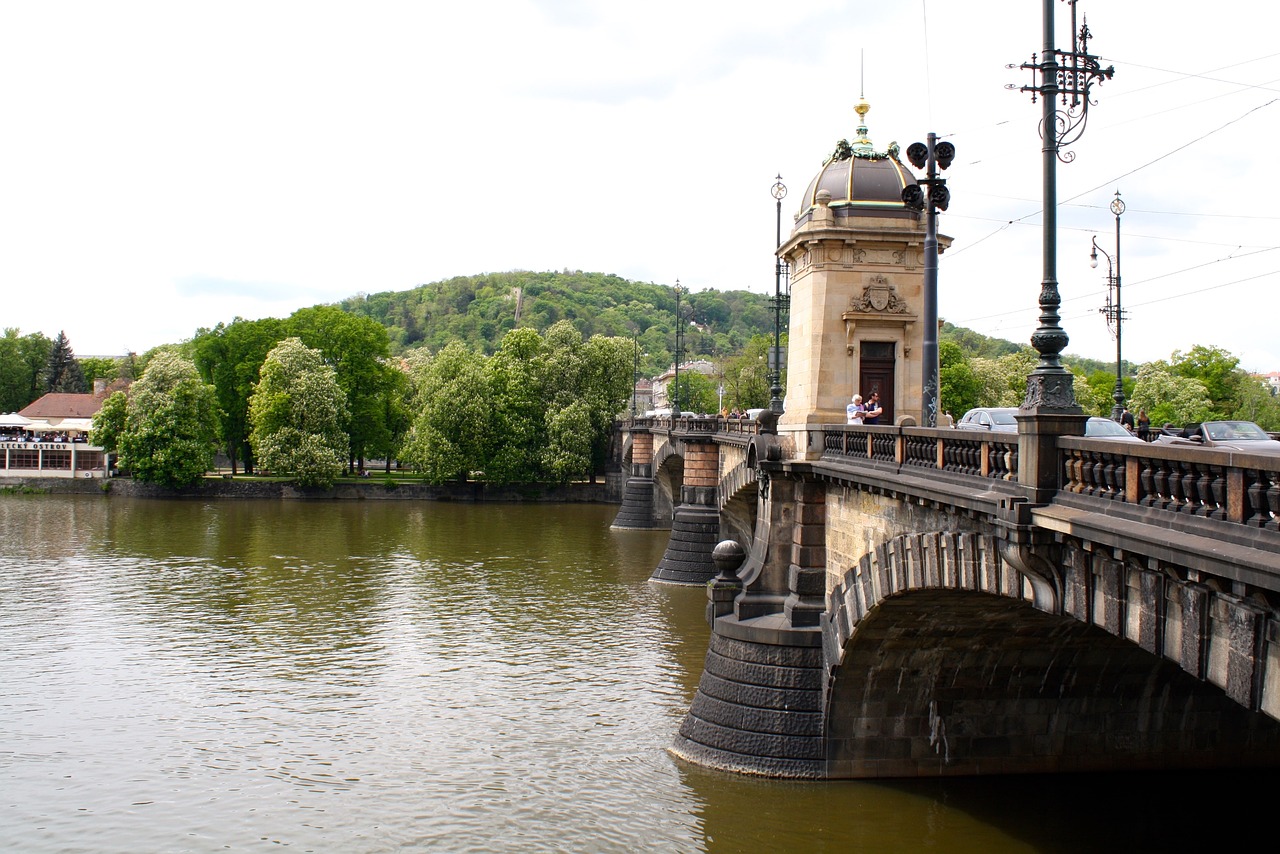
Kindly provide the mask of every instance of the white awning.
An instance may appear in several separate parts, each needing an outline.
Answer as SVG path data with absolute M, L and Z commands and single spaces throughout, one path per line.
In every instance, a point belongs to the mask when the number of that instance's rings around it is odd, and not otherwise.
M 25 427 L 31 423 L 31 420 L 15 412 L 14 413 L 0 414 L 0 427 Z

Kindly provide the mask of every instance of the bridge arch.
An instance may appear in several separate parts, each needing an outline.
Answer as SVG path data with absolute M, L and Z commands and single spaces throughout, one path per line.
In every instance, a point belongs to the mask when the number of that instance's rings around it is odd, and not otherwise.
M 824 628 L 823 733 L 825 777 L 945 775 L 1103 770 L 1125 767 L 1178 768 L 1272 764 L 1280 754 L 1280 725 L 1205 678 L 1093 621 L 1035 608 L 1032 585 L 1001 559 L 993 536 L 935 533 L 899 535 L 867 555 L 831 589 Z
M 654 512 L 655 520 L 669 525 L 674 515 L 675 508 L 679 503 L 680 489 L 684 479 L 684 456 L 678 443 L 667 441 L 656 449 L 653 462 L 654 492 Z

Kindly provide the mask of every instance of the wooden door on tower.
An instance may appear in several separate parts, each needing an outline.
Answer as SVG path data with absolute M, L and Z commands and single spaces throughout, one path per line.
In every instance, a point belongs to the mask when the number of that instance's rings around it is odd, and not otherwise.
M 877 423 L 881 425 L 890 425 L 894 423 L 895 354 L 896 342 L 885 342 L 863 341 L 860 346 L 860 358 L 859 381 L 857 392 L 863 396 L 864 401 L 869 400 L 872 394 L 878 392 L 880 396 L 880 404 L 884 411 Z

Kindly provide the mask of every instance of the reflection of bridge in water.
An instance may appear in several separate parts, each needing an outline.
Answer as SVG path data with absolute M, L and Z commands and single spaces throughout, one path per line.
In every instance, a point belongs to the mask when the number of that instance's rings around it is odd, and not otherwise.
M 1028 416 L 1018 436 L 906 427 L 817 426 L 777 435 L 769 424 L 716 419 L 634 420 L 624 427 L 623 451 L 632 475 L 615 527 L 672 527 L 671 542 L 653 578 L 676 583 L 707 583 L 713 634 L 700 687 L 673 750 L 693 762 L 741 772 L 798 777 L 870 777 L 1271 764 L 1280 756 L 1280 463 L 1275 457 L 1079 438 L 1083 418 Z M 743 548 L 719 548 L 719 571 L 711 553 L 723 538 Z

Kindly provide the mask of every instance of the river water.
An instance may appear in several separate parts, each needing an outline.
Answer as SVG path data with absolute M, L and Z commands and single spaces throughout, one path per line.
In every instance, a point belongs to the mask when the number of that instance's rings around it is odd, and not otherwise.
M 1229 791 L 1231 812 L 1250 807 L 1243 794 L 1266 781 L 1241 775 L 1080 777 L 885 783 L 793 783 L 742 778 L 687 766 L 666 753 L 695 692 L 707 643 L 704 590 L 648 583 L 666 544 L 666 532 L 610 532 L 615 507 L 400 502 L 169 502 L 96 497 L 0 496 L 0 847 L 15 851 L 538 851 L 591 852 L 1175 850 L 1202 832 L 1227 842 L 1214 798 Z

